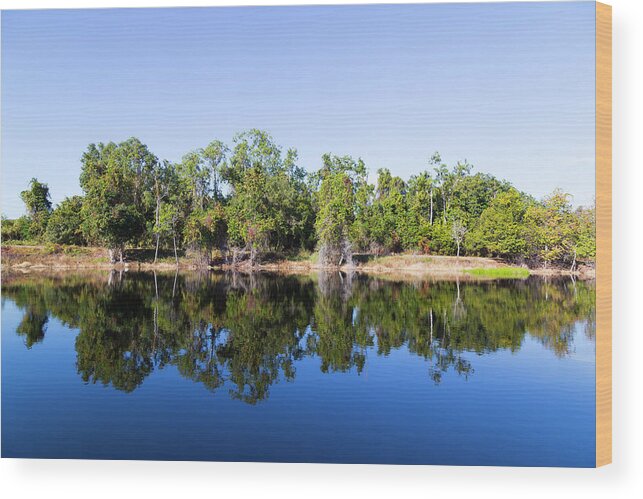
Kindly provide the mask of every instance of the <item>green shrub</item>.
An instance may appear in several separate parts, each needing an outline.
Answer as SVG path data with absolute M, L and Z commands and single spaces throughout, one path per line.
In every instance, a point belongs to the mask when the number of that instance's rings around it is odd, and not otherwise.
M 3 242 L 12 241 L 24 241 L 30 239 L 30 229 L 31 223 L 27 216 L 23 216 L 12 220 L 5 217 L 2 218 L 1 227 L 2 225 L 1 234 L 2 240 Z
M 82 204 L 82 199 L 79 195 L 64 199 L 54 210 L 49 217 L 46 233 L 47 240 L 53 243 L 72 245 L 82 245 L 86 243 L 82 233 L 82 218 L 81 214 Z

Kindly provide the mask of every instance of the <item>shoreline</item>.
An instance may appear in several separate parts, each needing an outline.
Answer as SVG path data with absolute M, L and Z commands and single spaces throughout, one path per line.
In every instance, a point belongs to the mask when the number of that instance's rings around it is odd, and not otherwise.
M 380 257 L 372 257 L 365 262 L 358 262 L 352 265 L 334 266 L 324 266 L 311 261 L 282 259 L 264 262 L 251 267 L 247 261 L 235 266 L 227 264 L 204 266 L 185 257 L 181 257 L 178 264 L 165 257 L 156 263 L 149 261 L 132 259 L 123 263 L 109 263 L 103 255 L 106 251 L 101 248 L 69 248 L 49 253 L 44 247 L 32 246 L 2 246 L 2 273 L 26 273 L 48 271 L 87 271 L 91 270 L 140 271 L 205 271 L 271 272 L 293 274 L 307 274 L 326 271 L 354 272 L 386 276 L 401 275 L 410 277 L 461 278 L 473 280 L 507 278 L 525 278 L 529 276 L 570 276 L 580 279 L 595 279 L 595 271 L 592 267 L 582 266 L 574 272 L 556 267 L 530 269 L 510 264 L 501 260 L 482 257 L 396 254 Z

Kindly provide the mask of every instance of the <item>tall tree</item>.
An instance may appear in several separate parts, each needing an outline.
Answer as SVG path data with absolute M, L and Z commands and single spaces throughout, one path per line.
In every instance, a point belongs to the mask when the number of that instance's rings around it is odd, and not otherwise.
M 204 163 L 203 158 L 199 151 L 191 151 L 183 156 L 182 160 L 176 167 L 183 194 L 186 201 L 186 209 L 191 210 L 204 209 L 208 201 L 211 185 L 210 171 L 208 166 Z
M 275 143 L 271 135 L 265 131 L 256 129 L 252 129 L 236 135 L 233 140 L 234 144 L 232 155 L 229 164 L 225 165 L 222 172 L 223 178 L 228 181 L 234 191 L 239 183 L 244 179 L 245 172 L 253 168 L 263 172 L 274 173 L 282 166 L 281 150 Z
M 459 257 L 461 247 L 464 241 L 465 236 L 468 230 L 462 218 L 455 215 L 451 223 L 451 234 L 457 248 L 456 256 Z
M 356 194 L 360 189 L 360 185 L 366 182 L 366 168 L 362 160 L 355 160 L 349 156 L 340 157 L 326 154 L 322 157 L 323 165 L 318 174 L 320 184 L 317 203 L 318 209 L 315 226 L 319 243 L 319 260 L 326 265 L 340 265 L 345 262 L 352 263 L 352 243 L 351 239 L 353 224 L 355 220 L 355 207 Z
M 270 135 L 261 130 L 251 130 L 238 135 L 235 139 L 235 145 L 230 164 L 224 171 L 224 177 L 231 185 L 231 194 L 226 205 L 228 236 L 236 256 L 240 250 L 249 255 L 252 265 L 265 251 L 295 249 L 310 245 L 313 221 L 312 194 L 308 185 L 305 171 L 297 165 L 297 152 L 290 148 L 282 158 L 280 147 L 276 145 Z
M 83 233 L 89 241 L 107 245 L 111 262 L 116 261 L 116 256 L 122 263 L 126 244 L 139 241 L 146 233 L 146 220 L 152 218 L 154 207 L 152 192 L 153 174 L 158 159 L 138 139 L 132 138 L 119 144 L 114 143 L 90 145 L 82 158 L 81 183 L 85 196 L 82 208 L 83 220 Z
M 545 198 L 542 203 L 533 204 L 528 207 L 525 214 L 525 218 L 528 241 L 532 248 L 533 253 L 540 261 L 544 262 L 545 266 L 553 262 L 561 262 L 569 261 L 573 251 L 574 241 L 574 230 L 573 217 L 570 199 L 570 195 L 557 188 L 553 193 Z
M 377 187 L 375 191 L 375 198 L 373 202 L 373 210 L 371 221 L 372 238 L 375 245 L 376 253 L 401 251 L 408 230 L 407 221 L 407 207 L 406 184 L 400 177 L 392 176 L 388 169 L 379 169 L 378 174 Z
M 527 250 L 526 230 L 524 218 L 528 203 L 524 195 L 512 188 L 508 191 L 499 193 L 484 210 L 477 221 L 471 234 L 469 247 L 474 251 L 483 254 L 515 260 L 526 256 Z
M 22 191 L 20 196 L 26 206 L 30 223 L 30 237 L 37 238 L 43 235 L 46 229 L 48 219 L 52 209 L 52 204 L 50 198 L 49 188 L 47 184 L 39 182 L 36 178 L 32 178 L 29 185 L 29 189 Z
M 155 237 L 155 250 L 154 263 L 157 263 L 160 242 L 161 238 L 172 233 L 174 244 L 175 254 L 176 256 L 176 233 L 175 233 L 178 211 L 174 205 L 178 202 L 179 190 L 179 179 L 175 164 L 166 160 L 156 163 L 152 171 L 153 183 L 153 192 L 155 208 L 154 213 L 154 219 L 152 230 Z M 169 208 L 168 204 L 173 206 L 171 210 Z
M 218 140 L 214 140 L 208 144 L 205 148 L 199 152 L 206 166 L 210 184 L 210 195 L 215 201 L 219 201 L 223 198 L 222 185 L 222 175 L 225 168 L 226 156 L 228 152 L 227 146 L 222 142 Z
M 408 183 L 407 196 L 408 215 L 407 216 L 407 229 L 404 242 L 404 247 L 408 249 L 418 249 L 425 253 L 430 252 L 434 210 L 433 201 L 435 186 L 435 181 L 429 172 L 423 172 L 419 174 L 411 177 Z
M 595 259 L 596 253 L 596 231 L 595 204 L 590 207 L 580 207 L 576 209 L 574 213 L 575 223 L 575 228 L 574 243 L 573 247 L 574 257 L 572 265 L 572 270 L 574 269 L 577 258 L 586 261 Z

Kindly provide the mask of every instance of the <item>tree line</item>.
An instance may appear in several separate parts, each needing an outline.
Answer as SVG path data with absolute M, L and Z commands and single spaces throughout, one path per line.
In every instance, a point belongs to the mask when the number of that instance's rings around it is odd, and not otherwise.
M 595 283 L 565 279 L 460 283 L 456 281 L 395 282 L 356 274 L 321 273 L 314 278 L 256 273 L 212 273 L 162 274 L 112 271 L 108 274 L 65 274 L 54 276 L 10 275 L 2 283 L 2 296 L 15 302 L 24 315 L 15 329 L 30 349 L 46 339 L 48 321 L 53 317 L 78 332 L 75 341 L 77 371 L 84 382 L 101 383 L 128 392 L 138 388 L 150 374 L 172 364 L 181 375 L 216 392 L 221 390 L 250 404 L 267 398 L 271 386 L 280 380 L 294 381 L 299 363 L 315 358 L 322 373 L 347 372 L 362 373 L 371 354 L 386 356 L 399 349 L 425 360 L 428 379 L 438 384 L 447 376 L 474 376 L 475 356 L 504 349 L 519 352 L 527 337 L 536 340 L 557 356 L 565 357 L 574 351 L 574 335 L 581 322 L 588 337 L 595 338 Z
M 474 173 L 472 165 L 464 161 L 448 167 L 437 152 L 431 156 L 424 171 L 405 180 L 383 168 L 378 170 L 376 181 L 371 184 L 364 160 L 324 153 L 319 170 L 310 173 L 300 166 L 296 149 L 283 150 L 267 132 L 255 129 L 236 134 L 230 147 L 217 139 L 203 148 L 189 152 L 178 163 L 159 159 L 138 139 L 89 145 L 81 159 L 80 185 L 84 195 L 69 197 L 53 208 L 47 184 L 32 178 L 29 188 L 21 193 L 28 214 L 15 220 L 2 219 L 2 240 L 25 240 L 63 244 L 105 246 L 112 262 L 124 259 L 127 246 L 154 248 L 156 257 L 160 248 L 172 251 L 178 263 L 178 251 L 190 250 L 207 264 L 216 256 L 233 265 L 248 259 L 252 266 L 268 255 L 292 255 L 301 250 L 318 251 L 319 262 L 326 265 L 350 264 L 355 253 L 381 255 L 398 252 L 416 252 L 426 254 L 491 256 L 531 265 L 566 265 L 573 269 L 579 261 L 592 262 L 595 256 L 595 207 L 572 207 L 570 195 L 558 189 L 540 201 L 514 187 L 509 182 L 484 173 Z

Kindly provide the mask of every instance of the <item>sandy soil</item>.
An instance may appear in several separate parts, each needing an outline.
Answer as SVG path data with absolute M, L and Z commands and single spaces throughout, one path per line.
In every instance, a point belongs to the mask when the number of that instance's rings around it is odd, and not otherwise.
M 149 251 L 137 250 L 129 252 L 132 259 L 123 263 L 110 264 L 104 248 L 25 246 L 2 246 L 1 254 L 2 272 L 30 272 L 46 270 L 120 269 L 137 270 L 174 270 L 177 266 L 173 258 L 166 256 L 154 264 Z M 502 260 L 478 257 L 433 256 L 403 254 L 380 257 L 356 257 L 357 262 L 352 266 L 342 266 L 340 270 L 353 271 L 394 276 L 406 274 L 420 276 L 451 277 L 460 276 L 469 277 L 466 270 L 512 267 Z M 323 270 L 338 270 L 338 267 L 327 267 L 308 261 L 279 260 L 260 263 L 253 268 L 246 261 L 237 266 L 234 270 L 247 271 L 257 270 L 287 273 L 306 274 Z M 549 268 L 530 269 L 531 275 L 570 275 L 569 269 Z M 183 257 L 179 261 L 179 269 L 185 270 L 201 268 L 196 261 Z M 594 278 L 594 268 L 582 267 L 572 275 L 582 278 Z M 223 265 L 210 268 L 225 270 L 233 270 L 231 266 Z M 142 258 L 137 260 L 137 251 Z

